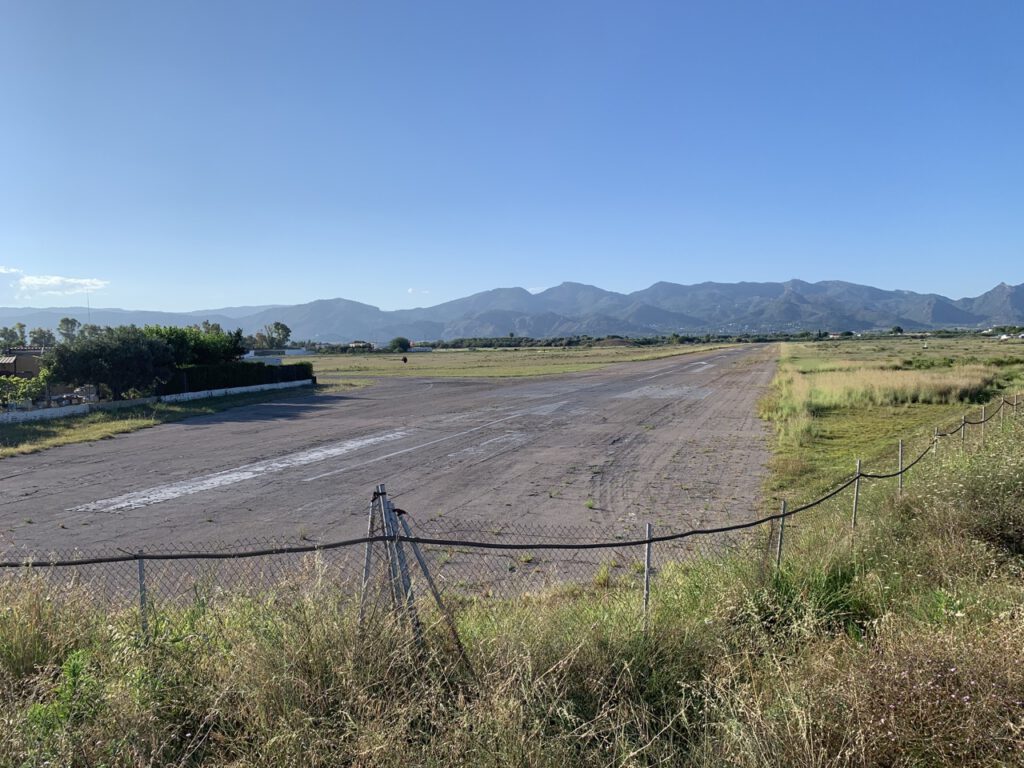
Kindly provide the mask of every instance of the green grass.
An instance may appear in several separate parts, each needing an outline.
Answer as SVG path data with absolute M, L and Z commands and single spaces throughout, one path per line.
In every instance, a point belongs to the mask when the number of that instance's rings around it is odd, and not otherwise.
M 299 394 L 310 394 L 308 390 L 283 390 L 270 393 L 256 393 L 205 399 L 183 403 L 159 403 L 144 405 L 113 411 L 96 411 L 87 415 L 42 421 L 0 425 L 0 458 L 36 452 L 63 445 L 111 438 L 115 435 L 134 431 L 195 416 L 217 413 L 231 408 L 274 400 Z
M 509 600 L 448 597 L 473 671 L 463 663 L 438 616 L 425 613 L 426 645 L 417 651 L 405 629 L 381 615 L 359 628 L 351 595 L 333 588 L 314 562 L 291 582 L 256 598 L 214 593 L 186 606 L 155 605 L 148 643 L 141 640 L 136 608 L 112 609 L 83 584 L 60 588 L 42 577 L 0 581 L 0 765 L 427 766 L 773 766 L 1004 766 L 1024 764 L 1024 411 L 1019 422 L 992 423 L 983 447 L 975 434 L 963 455 L 950 441 L 907 475 L 904 494 L 896 498 L 893 481 L 864 482 L 856 532 L 850 526 L 850 492 L 788 521 L 782 569 L 773 569 L 766 531 L 754 531 L 746 546 L 733 554 L 660 566 L 653 582 L 649 632 L 642 633 L 637 563 L 603 560 L 590 584 L 555 587 Z M 889 423 L 839 411 L 818 417 L 844 419 L 852 430 Z M 863 442 L 863 449 L 888 446 L 888 435 Z M 805 473 L 796 491 L 811 491 L 816 478 Z M 934 414 L 933 405 L 917 403 L 903 409 Z
M 578 372 L 598 369 L 617 363 L 653 360 L 723 348 L 723 345 L 667 345 L 663 346 L 603 346 L 559 348 L 534 348 L 459 350 L 439 350 L 428 353 L 413 353 L 406 355 L 408 363 L 402 364 L 402 354 L 357 354 L 308 356 L 300 359 L 313 363 L 318 382 L 328 382 L 337 377 L 361 376 L 454 377 L 490 378 L 499 377 L 525 377 Z
M 852 472 L 859 457 L 866 471 L 884 472 L 896 470 L 898 440 L 904 439 L 906 457 L 926 447 L 934 426 L 952 426 L 968 408 L 977 413 L 979 404 L 1004 391 L 1014 391 L 1024 384 L 1024 344 L 979 337 L 949 339 L 895 339 L 782 344 L 779 371 L 770 393 L 761 403 L 761 415 L 773 423 L 777 436 L 767 502 L 773 509 L 780 496 L 805 500 L 829 486 L 836 479 Z M 947 389 L 950 381 L 967 382 L 962 392 Z
M 158 765 L 407 765 L 506 766 L 677 765 L 681 766 L 874 765 L 978 766 L 1019 764 L 1024 754 L 1020 702 L 1024 700 L 1024 575 L 1020 531 L 1024 529 L 1024 428 L 993 430 L 982 453 L 947 451 L 910 474 L 903 498 L 866 492 L 857 535 L 849 531 L 847 497 L 792 521 L 782 570 L 766 569 L 755 551 L 661 567 L 654 581 L 649 633 L 643 635 L 635 570 L 606 560 L 591 585 L 555 588 L 516 599 L 451 601 L 474 674 L 462 663 L 438 617 L 425 613 L 426 647 L 418 652 L 404 629 L 381 616 L 359 629 L 353 604 L 313 570 L 258 598 L 216 594 L 187 606 L 156 606 L 149 623 L 152 638 L 142 642 L 135 608 L 109 610 L 82 585 L 58 589 L 42 578 L 0 582 L 0 764 Z
M 58 446 L 100 440 L 166 423 L 170 423 L 197 416 L 209 415 L 238 407 L 309 395 L 311 390 L 307 388 L 297 388 L 219 397 L 180 403 L 158 403 L 127 407 L 114 411 L 95 411 L 87 415 L 44 421 L 0 425 L 0 458 L 37 452 Z M 318 382 L 316 389 L 318 393 L 337 394 L 371 385 L 373 381 L 365 379 L 336 379 L 323 384 Z

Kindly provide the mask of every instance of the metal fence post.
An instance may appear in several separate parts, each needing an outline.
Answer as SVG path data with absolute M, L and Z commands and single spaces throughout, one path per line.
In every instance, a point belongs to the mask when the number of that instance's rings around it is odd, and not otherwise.
M 643 603 L 643 630 L 646 635 L 649 623 L 649 606 L 650 592 L 651 570 L 653 525 L 649 521 L 646 525 L 645 559 L 644 574 Z
M 148 641 L 149 635 L 148 627 L 147 604 L 147 594 L 145 572 L 145 564 L 144 553 L 141 548 L 137 554 L 138 579 L 139 589 L 140 621 L 143 639 Z
M 932 447 L 933 455 L 937 455 L 937 450 L 939 439 L 938 431 L 938 427 L 935 427 L 933 433 L 933 443 Z
M 982 404 L 981 409 L 981 443 L 983 447 L 985 439 L 985 434 L 986 410 L 986 406 Z
M 966 414 L 962 416 L 962 420 L 960 429 L 961 437 L 961 453 L 963 453 L 965 445 L 966 423 Z
M 852 528 L 855 529 L 857 524 L 858 507 L 859 499 L 859 492 L 861 472 L 861 460 L 857 458 L 856 465 L 856 472 L 854 486 L 854 492 L 852 516 Z
M 363 571 L 360 592 L 360 597 L 358 617 L 358 623 L 361 628 L 364 619 L 366 596 L 371 570 L 373 550 L 372 547 L 373 541 L 367 541 L 365 546 Z M 367 538 L 372 539 L 374 535 L 377 506 L 377 499 L 375 496 L 371 501 L 368 516 Z
M 903 471 L 903 440 L 900 438 L 898 448 L 898 496 L 901 498 L 904 484 Z
M 776 563 L 777 571 L 781 566 L 783 551 L 783 545 L 786 516 L 787 503 L 784 499 L 781 503 L 781 513 L 779 533 L 777 544 Z

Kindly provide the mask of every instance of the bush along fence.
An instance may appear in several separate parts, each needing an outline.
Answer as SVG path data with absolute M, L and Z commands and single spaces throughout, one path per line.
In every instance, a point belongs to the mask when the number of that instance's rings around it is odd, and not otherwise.
M 857 459 L 853 473 L 817 499 L 791 508 L 784 501 L 778 513 L 731 525 L 659 533 L 648 523 L 633 535 L 609 540 L 607 530 L 492 522 L 484 524 L 442 519 L 418 521 L 392 503 L 384 484 L 377 485 L 369 501 L 366 536 L 327 543 L 301 543 L 273 540 L 250 540 L 219 547 L 170 546 L 148 551 L 54 553 L 47 557 L 8 557 L 0 562 L 0 577 L 46 580 L 56 593 L 86 589 L 91 597 L 114 605 L 137 604 L 141 632 L 147 637 L 149 617 L 156 606 L 207 605 L 220 599 L 297 591 L 311 578 L 337 585 L 339 597 L 357 604 L 360 623 L 385 615 L 394 616 L 409 629 L 413 640 L 421 637 L 425 623 L 446 627 L 461 649 L 454 612 L 489 599 L 514 599 L 554 588 L 588 587 L 600 591 L 606 601 L 626 601 L 634 605 L 638 631 L 646 631 L 651 617 L 651 594 L 659 573 L 677 568 L 717 568 L 727 552 L 758 560 L 764 569 L 783 568 L 785 558 L 811 554 L 811 548 L 846 546 L 859 527 L 858 515 L 865 492 L 902 494 L 908 472 L 944 450 L 962 451 L 984 445 L 986 430 L 1003 428 L 1018 419 L 1018 395 L 982 407 L 977 419 L 965 414 L 954 427 L 936 430 L 906 460 L 903 440 L 897 444 L 895 470 L 869 473 Z
M 156 395 L 173 395 L 185 393 L 313 380 L 313 368 L 310 362 L 302 362 L 285 365 L 269 365 L 258 362 L 236 362 L 205 365 L 190 365 L 177 368 L 167 382 L 159 386 Z

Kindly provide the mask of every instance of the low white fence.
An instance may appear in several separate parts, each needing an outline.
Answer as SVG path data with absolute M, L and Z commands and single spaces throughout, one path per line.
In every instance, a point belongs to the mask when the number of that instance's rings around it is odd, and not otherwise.
M 224 396 L 309 386 L 313 384 L 312 379 L 295 381 L 210 390 L 103 403 L 90 403 L 33 410 L 0 413 L 0 425 L 62 418 L 85 415 L 95 410 L 116 410 L 134 406 L 159 402 L 175 403 Z

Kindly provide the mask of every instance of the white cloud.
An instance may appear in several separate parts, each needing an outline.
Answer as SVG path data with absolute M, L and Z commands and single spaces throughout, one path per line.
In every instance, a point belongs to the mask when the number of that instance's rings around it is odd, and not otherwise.
M 0 265 L 0 274 L 22 274 L 22 270 L 16 268 L 4 266 Z
M 29 275 L 18 272 L 21 276 L 16 282 L 19 298 L 27 298 L 33 296 L 65 296 L 97 291 L 109 285 L 109 281 L 95 278 L 75 278 L 51 275 Z
M 417 295 L 415 294 L 424 295 L 428 295 L 431 291 L 424 289 L 408 288 L 406 292 L 410 295 Z

